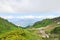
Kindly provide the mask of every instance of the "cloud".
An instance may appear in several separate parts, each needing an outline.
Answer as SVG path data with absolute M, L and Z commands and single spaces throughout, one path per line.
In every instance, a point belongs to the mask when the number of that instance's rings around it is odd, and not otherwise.
M 5 19 L 12 19 L 16 17 L 12 16 L 0 16 L 1 17 Z
M 14 12 L 14 11 L 11 6 L 10 6 L 8 2 L 2 1 L 0 0 L 0 13 L 3 12 L 9 13 L 10 12 Z
M 1 17 L 5 19 L 41 19 L 39 18 L 43 19 L 50 18 L 58 17 L 56 16 L 51 16 L 53 15 L 45 16 L 34 16 L 28 15 L 30 16 L 15 16 L 17 17 L 13 16 L 0 16 Z
M 60 11 L 60 0 L 0 0 L 0 12 L 10 12 L 8 13 L 12 12 L 10 13 L 15 13 L 28 12 L 43 12 L 56 11 Z

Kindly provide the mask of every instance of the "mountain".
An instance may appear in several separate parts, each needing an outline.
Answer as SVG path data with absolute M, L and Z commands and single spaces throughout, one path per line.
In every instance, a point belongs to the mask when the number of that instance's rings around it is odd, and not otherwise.
M 41 40 L 41 36 L 40 38 L 39 36 L 34 34 L 35 33 L 32 33 L 26 29 L 22 29 L 22 28 L 15 25 L 7 20 L 0 17 L 0 40 Z
M 12 18 L 14 19 L 8 19 L 8 21 L 9 21 L 19 26 L 19 25 L 23 27 L 25 27 L 29 25 L 31 25 L 38 21 L 40 21 L 40 19 L 21 19 L 15 18 L 17 19 Z
M 59 23 L 60 23 L 60 17 L 55 17 L 57 18 L 48 19 L 44 19 L 41 21 L 36 22 L 31 26 L 34 28 L 38 28 L 47 26 L 52 24 Z
M 60 17 L 55 17 L 57 18 L 48 19 L 44 19 L 41 21 L 39 21 L 33 24 L 33 25 L 28 28 L 29 30 L 30 28 L 30 32 L 32 29 L 32 32 L 37 34 L 38 35 L 42 35 L 40 36 L 44 39 L 42 40 L 60 40 Z
M 18 27 L 14 24 L 10 22 L 7 22 L 9 21 L 0 17 L 0 33 L 8 32 L 9 31 L 17 29 Z
M 14 24 L 5 19 L 1 18 L 0 19 L 0 40 L 60 40 L 60 17 L 55 17 L 57 18 L 48 19 L 44 19 L 41 21 L 39 21 L 32 25 L 33 26 L 30 25 L 25 28 L 20 27 L 22 26 L 17 26 Z M 31 28 L 30 29 L 30 27 L 31 27 Z
M 32 26 L 36 28 L 43 27 L 44 27 L 54 22 L 50 19 L 44 19 L 44 20 L 36 22 L 36 23 Z

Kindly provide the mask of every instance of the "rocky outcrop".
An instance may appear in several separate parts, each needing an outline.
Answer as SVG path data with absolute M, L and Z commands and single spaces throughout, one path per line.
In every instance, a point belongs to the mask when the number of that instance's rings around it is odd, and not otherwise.
M 49 38 L 49 35 L 42 29 L 40 30 L 39 31 L 39 32 L 43 38 Z

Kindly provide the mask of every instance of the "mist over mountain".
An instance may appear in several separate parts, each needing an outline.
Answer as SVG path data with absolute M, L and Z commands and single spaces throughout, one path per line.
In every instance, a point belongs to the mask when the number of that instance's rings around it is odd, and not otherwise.
M 0 40 L 60 40 L 60 0 L 0 0 Z
M 36 40 L 34 39 L 38 40 L 42 38 L 30 32 L 26 29 L 22 29 L 20 25 L 19 27 L 14 24 L 10 22 L 6 19 L 2 18 L 0 18 L 0 40 Z M 32 39 L 32 37 L 33 37 L 33 38 Z
M 2 13 L 1 12 L 0 17 L 4 18 L 13 23 L 19 26 L 25 27 L 29 25 L 33 25 L 35 22 L 40 21 L 47 18 L 51 18 L 58 17 L 60 14 L 58 12 L 58 14 L 54 12 L 47 12 L 46 14 L 43 12 L 39 13 Z M 53 14 L 48 14 L 51 13 Z
M 51 19 L 53 18 L 38 18 L 30 19 L 32 18 L 28 19 L 30 18 L 22 19 L 17 18 L 14 18 L 10 19 L 6 19 L 9 21 L 15 24 L 15 25 L 25 27 L 29 25 L 32 25 L 36 22 L 40 21 L 44 19 Z M 51 20 L 49 20 L 49 21 L 50 21 Z
M 31 19 L 33 20 L 28 19 L 30 20 L 26 19 L 28 20 L 19 20 L 21 22 L 29 22 L 29 24 L 33 25 L 31 27 L 29 26 L 25 28 L 23 28 L 20 26 L 16 26 L 15 24 L 11 23 L 12 21 L 11 22 L 12 18 L 9 22 L 7 19 L 1 18 L 0 19 L 0 32 L 1 36 L 0 34 L 0 40 L 6 40 L 4 39 L 9 40 L 13 40 L 11 39 L 16 40 L 14 39 L 19 40 L 36 40 L 34 39 L 39 40 L 46 40 L 44 39 L 48 40 L 52 39 L 50 40 L 56 40 L 54 39 L 59 40 L 60 40 L 60 17 L 55 17 L 57 18 L 48 19 L 50 18 L 44 19 L 39 21 L 38 19 L 37 23 L 35 18 L 35 20 Z M 16 20 L 13 22 L 17 21 L 15 22 L 19 21 L 17 19 L 13 19 Z M 32 23 L 35 21 L 34 26 Z M 27 23 L 26 25 L 28 25 Z M 30 24 L 30 22 L 31 22 L 31 23 Z M 22 23 L 22 25 L 23 25 L 23 24 Z
M 15 24 L 16 25 L 20 26 L 25 27 L 29 25 L 32 25 L 36 22 L 42 20 L 40 19 L 9 19 L 7 20 Z

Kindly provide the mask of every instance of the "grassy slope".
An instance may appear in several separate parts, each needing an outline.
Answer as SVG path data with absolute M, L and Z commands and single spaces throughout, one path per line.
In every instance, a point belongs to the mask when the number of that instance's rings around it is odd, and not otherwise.
M 60 24 L 56 24 L 59 22 L 60 22 L 60 17 L 55 17 L 57 18 L 49 19 L 45 19 L 41 21 L 36 22 L 31 28 L 35 28 L 46 27 L 48 26 L 49 26 L 48 28 L 46 28 L 46 30 L 48 33 L 52 33 L 50 36 L 50 38 L 46 38 L 42 40 L 56 40 L 54 39 L 59 40 L 60 40 L 60 35 L 59 37 L 60 33 Z M 48 25 L 52 25 L 53 26 L 51 26 Z M 52 28 L 53 28 L 53 29 L 52 30 Z M 36 30 L 36 32 L 37 32 L 37 31 Z M 34 33 L 35 33 L 35 32 L 34 31 Z M 38 35 L 38 34 L 37 33 L 37 35 Z M 59 36 L 56 36 L 57 35 Z
M 47 39 L 42 39 L 42 37 L 40 37 L 37 33 L 36 35 L 36 31 L 32 31 L 31 33 L 31 29 L 29 32 L 28 29 L 25 29 L 19 28 L 15 25 L 10 22 L 9 22 L 6 20 L 2 18 L 0 18 L 0 32 L 1 36 L 0 34 L 0 40 L 50 40 L 50 39 L 53 40 L 55 40 L 51 37 L 48 39 L 46 38 Z M 54 21 L 59 22 L 60 18 L 60 17 L 58 18 L 50 19 L 46 19 L 42 21 L 40 21 L 35 23 L 32 28 L 37 28 L 44 27 L 48 25 L 52 25 L 52 23 L 56 22 Z M 60 31 L 60 25 L 55 25 L 58 26 L 59 26 L 59 27 L 52 30 L 52 35 L 54 32 L 54 31 L 58 33 Z M 49 31 L 49 30 L 48 29 L 48 31 Z M 60 34 L 59 33 L 59 35 L 60 35 Z
M 52 24 L 59 22 L 60 22 L 60 17 L 55 17 L 57 18 L 49 19 L 45 19 L 41 21 L 39 21 L 35 23 L 34 24 L 31 28 L 36 28 L 45 27 Z
M 33 34 L 34 33 L 31 33 L 25 29 L 24 30 L 20 29 L 18 29 L 13 31 L 7 32 L 4 34 L 0 35 L 0 40 L 41 40 L 41 37 L 38 36 Z
M 53 23 L 53 20 L 49 19 L 44 19 L 44 20 L 36 22 L 32 27 L 38 28 L 43 27 L 44 27 Z
M 12 23 L 7 21 L 6 19 L 0 18 L 0 34 L 5 32 L 9 32 L 8 31 L 17 29 L 17 26 L 13 24 Z
M 39 36 L 35 35 L 27 30 L 27 29 L 18 28 L 18 27 L 10 22 L 9 22 L 6 20 L 2 18 L 0 18 L 0 40 L 41 40 L 41 38 Z

